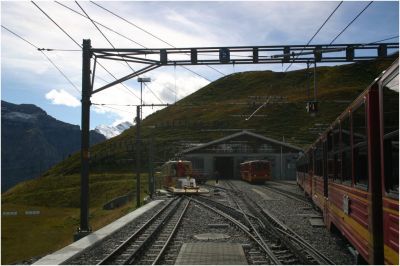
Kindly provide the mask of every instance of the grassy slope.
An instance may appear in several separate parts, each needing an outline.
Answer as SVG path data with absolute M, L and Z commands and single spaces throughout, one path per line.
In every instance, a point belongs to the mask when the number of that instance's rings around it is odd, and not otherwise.
M 157 160 L 164 160 L 177 151 L 176 141 L 186 140 L 206 142 L 233 132 L 199 132 L 205 128 L 242 128 L 255 129 L 256 133 L 279 139 L 284 136 L 288 142 L 302 146 L 313 141 L 316 136 L 310 134 L 308 129 L 316 123 L 331 123 L 348 104 L 336 103 L 332 100 L 352 100 L 361 92 L 388 66 L 391 62 L 365 62 L 361 64 L 355 64 L 332 67 L 317 68 L 318 98 L 321 102 L 318 116 L 312 117 L 305 112 L 305 102 L 307 98 L 307 82 L 304 69 L 287 73 L 277 73 L 265 71 L 237 73 L 220 79 L 197 91 L 179 102 L 183 104 L 198 104 L 192 108 L 172 106 L 152 114 L 143 121 L 142 138 L 154 137 Z M 72 241 L 72 234 L 79 223 L 79 180 L 80 158 L 78 152 L 54 167 L 40 178 L 22 183 L 2 194 L 2 210 L 23 210 L 38 209 L 43 211 L 43 215 L 36 217 L 19 216 L 15 217 L 2 217 L 2 263 L 9 263 L 55 250 Z M 90 187 L 91 225 L 96 229 L 119 217 L 133 208 L 134 203 L 110 212 L 101 210 L 101 206 L 111 198 L 122 195 L 135 188 L 133 171 L 135 129 L 131 128 L 119 136 L 91 148 L 91 172 Z M 278 95 L 287 97 L 289 104 L 269 105 L 258 113 L 267 117 L 254 117 L 249 121 L 230 115 L 251 114 L 257 107 L 228 104 L 234 102 L 247 102 L 249 95 L 255 96 Z M 147 158 L 147 152 L 144 148 L 143 158 Z M 30 239 L 40 244 L 32 245 Z M 147 181 L 143 180 L 143 192 Z M 146 159 L 142 162 L 145 171 Z M 155 129 L 148 128 L 157 125 Z
M 18 216 L 2 216 L 1 239 L 2 244 L 1 255 L 1 264 L 8 264 L 18 262 L 36 256 L 41 256 L 59 249 L 71 243 L 73 239 L 72 235 L 79 225 L 79 174 L 55 177 L 48 176 L 22 183 L 2 195 L 2 211 L 18 211 Z M 134 174 L 92 174 L 90 181 L 90 225 L 95 231 L 136 208 L 135 200 L 117 209 L 109 211 L 101 209 L 104 203 L 112 199 L 135 189 Z M 142 199 L 147 189 L 147 176 L 143 175 L 141 179 Z M 40 215 L 34 216 L 24 215 L 26 210 L 40 210 Z
M 304 148 L 315 139 L 316 135 L 310 134 L 309 129 L 313 127 L 315 123 L 331 123 L 343 110 L 349 104 L 334 102 L 336 100 L 353 100 L 392 62 L 384 61 L 375 61 L 331 67 L 317 67 L 317 74 L 318 96 L 320 112 L 313 118 L 305 112 L 305 102 L 307 98 L 307 81 L 304 69 L 285 73 L 279 73 L 268 71 L 258 71 L 238 73 L 221 78 L 183 99 L 178 103 L 198 105 L 193 107 L 170 106 L 147 117 L 142 124 L 142 138 L 154 137 L 156 152 L 161 162 L 178 151 L 175 142 L 181 140 L 204 142 L 227 135 L 233 132 L 200 132 L 201 129 L 224 128 L 238 128 L 255 129 L 254 132 L 278 139 L 284 136 L 286 141 Z M 119 136 L 97 145 L 91 149 L 92 161 L 91 169 L 99 171 L 132 170 L 132 166 L 128 163 L 116 164 L 116 160 L 128 158 L 134 160 L 135 152 L 128 148 L 134 146 L 135 129 L 131 128 Z M 254 117 L 249 121 L 231 115 L 250 114 L 259 106 L 237 105 L 231 105 L 230 103 L 245 102 L 249 100 L 248 96 L 266 96 L 277 95 L 287 97 L 289 103 L 269 105 L 261 110 L 257 114 L 268 115 L 264 117 Z M 52 175 L 75 173 L 79 172 L 79 154 L 76 154 L 52 168 L 47 174 Z M 147 159 L 147 149 L 142 154 Z

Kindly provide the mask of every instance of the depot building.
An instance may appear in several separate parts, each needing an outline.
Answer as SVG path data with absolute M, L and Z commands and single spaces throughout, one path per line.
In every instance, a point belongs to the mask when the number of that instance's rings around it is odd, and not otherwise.
M 248 131 L 242 131 L 189 149 L 182 151 L 178 156 L 182 159 L 191 161 L 194 170 L 202 173 L 210 178 L 214 178 L 217 173 L 221 179 L 240 179 L 240 163 L 250 160 L 256 160 L 260 159 L 270 161 L 272 178 L 278 180 L 296 180 L 296 160 L 303 150 L 298 147 Z

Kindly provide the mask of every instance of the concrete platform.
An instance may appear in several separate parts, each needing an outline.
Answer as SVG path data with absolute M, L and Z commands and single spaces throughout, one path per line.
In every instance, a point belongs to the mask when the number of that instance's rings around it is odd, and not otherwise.
M 325 226 L 324 222 L 322 218 L 313 218 L 309 219 L 310 224 L 314 227 L 325 227 Z
M 82 252 L 89 247 L 102 240 L 119 229 L 123 227 L 127 224 L 133 221 L 141 215 L 146 212 L 153 208 L 165 200 L 155 200 L 124 216 L 104 227 L 77 241 L 57 251 L 42 258 L 34 263 L 34 265 L 58 265 L 62 264 L 69 259 L 77 255 Z M 71 236 L 72 238 L 72 231 Z
M 215 233 L 202 233 L 204 234 L 200 234 L 194 235 L 194 238 L 200 240 L 217 240 L 226 239 L 230 238 L 230 236 L 225 234 Z
M 176 261 L 174 265 L 246 265 L 248 264 L 241 244 L 227 243 L 217 243 L 184 243 L 181 248 Z

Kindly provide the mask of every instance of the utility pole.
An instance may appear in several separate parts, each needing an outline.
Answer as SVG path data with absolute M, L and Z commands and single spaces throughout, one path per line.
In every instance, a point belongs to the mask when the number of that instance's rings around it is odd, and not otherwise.
M 140 101 L 140 105 L 143 106 L 142 90 L 143 83 L 146 82 L 151 82 L 151 79 L 149 78 L 138 78 L 137 81 L 140 82 L 141 86 Z M 141 109 L 140 118 L 141 119 L 142 117 L 142 111 Z
M 154 138 L 152 135 L 150 140 L 149 147 L 149 177 L 148 186 L 150 197 L 152 198 L 155 191 L 155 183 L 153 167 L 153 146 Z
M 140 124 L 141 120 L 140 116 L 141 106 L 137 106 L 136 125 L 136 193 L 137 207 L 140 207 L 141 196 L 140 193 L 141 189 L 140 188 L 140 140 L 141 142 L 140 135 Z
M 316 104 L 317 100 L 317 91 L 316 76 L 316 64 L 317 64 L 315 60 L 314 63 L 314 101 Z
M 89 39 L 83 40 L 82 55 L 82 94 L 81 107 L 82 111 L 81 122 L 81 131 L 82 129 L 81 138 L 81 187 L 80 210 L 80 226 L 74 236 L 74 240 L 76 241 L 85 236 L 91 233 L 91 229 L 89 225 L 89 136 L 90 114 L 90 107 L 91 103 L 90 100 L 92 89 L 90 77 L 91 75 L 90 63 L 92 55 L 91 48 L 91 42 Z

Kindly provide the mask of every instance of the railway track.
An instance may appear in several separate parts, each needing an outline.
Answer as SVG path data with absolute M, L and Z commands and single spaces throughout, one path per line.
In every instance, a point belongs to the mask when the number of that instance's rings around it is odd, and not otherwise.
M 250 261 L 254 264 L 280 264 L 279 260 L 275 256 L 269 246 L 264 242 L 263 238 L 256 234 L 253 229 L 249 227 L 240 221 L 231 216 L 236 216 L 236 211 L 232 211 L 232 209 L 226 209 L 223 211 L 219 209 L 219 203 L 211 201 L 205 201 L 204 198 L 198 197 L 191 199 L 195 202 L 212 211 L 225 218 L 235 225 L 245 233 L 255 244 L 249 246 L 250 250 L 247 252 L 250 258 Z
M 175 234 L 182 219 L 187 209 L 190 202 L 190 198 L 182 197 L 176 197 L 155 214 L 142 226 L 124 241 L 110 251 L 102 260 L 98 261 L 97 265 L 112 264 L 116 264 L 120 265 L 124 264 L 140 264 L 153 265 L 159 263 L 164 254 L 167 247 Z
M 230 188 L 232 192 L 232 197 L 236 198 L 237 205 L 239 209 L 247 209 L 262 222 L 263 234 L 266 238 L 270 239 L 271 236 L 275 236 L 275 242 L 277 243 L 274 247 L 273 251 L 280 262 L 276 264 L 321 264 L 325 265 L 334 263 L 320 252 L 313 247 L 301 237 L 271 214 L 243 192 L 237 189 L 231 182 L 227 182 L 227 184 Z M 272 243 L 273 239 L 268 241 Z

